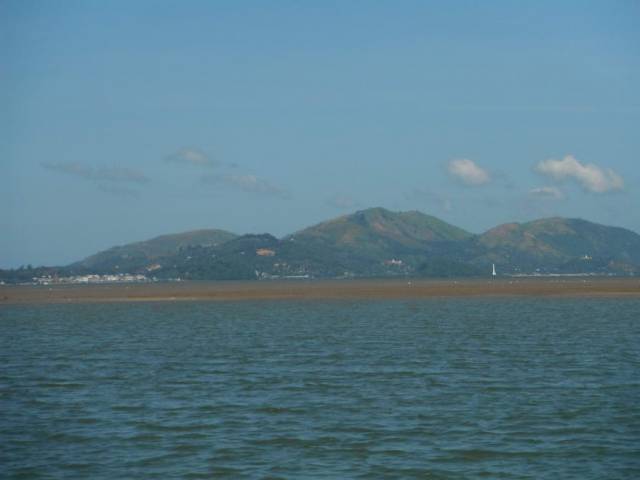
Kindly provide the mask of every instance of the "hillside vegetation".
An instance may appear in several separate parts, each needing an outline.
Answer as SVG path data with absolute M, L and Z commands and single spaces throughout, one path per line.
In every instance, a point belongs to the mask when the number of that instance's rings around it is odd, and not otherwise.
M 633 275 L 640 273 L 640 235 L 622 228 L 605 226 L 579 219 L 547 218 L 525 223 L 511 223 L 500 225 L 479 235 L 475 235 L 439 219 L 416 211 L 394 212 L 381 208 L 371 208 L 323 222 L 279 239 L 269 234 L 236 235 L 222 230 L 201 230 L 157 237 L 149 240 L 111 248 L 66 267 L 59 267 L 0 271 L 0 278 L 10 281 L 53 272 L 57 275 L 91 273 L 102 274 L 123 273 L 139 273 L 159 278 L 206 279 L 231 280 L 299 277 L 320 278 L 378 277 L 441 277 L 488 276 L 494 263 L 500 274 L 556 274 L 583 273 Z
M 121 246 L 116 246 L 91 256 L 69 266 L 74 269 L 101 272 L 136 272 L 152 266 L 158 260 L 180 254 L 181 250 L 195 246 L 214 248 L 238 236 L 225 230 L 212 229 L 203 229 L 183 233 L 163 235 L 144 241 L 131 243 Z

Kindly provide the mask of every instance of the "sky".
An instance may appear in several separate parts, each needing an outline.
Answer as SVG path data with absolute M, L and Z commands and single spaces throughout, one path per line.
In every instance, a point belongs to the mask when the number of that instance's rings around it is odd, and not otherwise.
M 640 231 L 640 1 L 435 2 L 425 1 L 104 1 L 3 0 L 0 9 L 0 268 L 67 264 L 109 247 L 168 233 L 215 227 L 238 233 L 270 233 L 281 236 L 333 217 L 377 205 L 396 211 L 420 210 L 478 234 L 500 223 L 554 216 L 576 217 Z

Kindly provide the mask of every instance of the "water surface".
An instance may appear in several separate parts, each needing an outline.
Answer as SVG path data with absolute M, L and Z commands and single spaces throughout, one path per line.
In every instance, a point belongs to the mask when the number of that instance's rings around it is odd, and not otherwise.
M 0 307 L 0 477 L 11 478 L 504 478 L 567 479 L 640 478 L 640 299 L 483 299 L 453 298 L 415 301 L 341 301 L 97 304 Z

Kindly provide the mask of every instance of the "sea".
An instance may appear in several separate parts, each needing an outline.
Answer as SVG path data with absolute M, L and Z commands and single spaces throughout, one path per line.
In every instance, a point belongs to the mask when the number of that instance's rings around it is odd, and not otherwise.
M 434 298 L 419 300 L 104 303 L 0 306 L 0 478 L 15 479 L 264 479 L 599 479 L 640 479 L 640 299 L 626 298 L 510 298 Z

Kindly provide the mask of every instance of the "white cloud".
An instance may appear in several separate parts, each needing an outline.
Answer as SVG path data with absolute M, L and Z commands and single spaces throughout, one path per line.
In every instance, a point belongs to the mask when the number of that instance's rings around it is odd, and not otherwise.
M 584 164 L 580 162 L 571 155 L 567 155 L 562 160 L 550 159 L 544 160 L 538 163 L 535 168 L 536 171 L 557 181 L 572 179 L 576 181 L 586 190 L 593 193 L 605 193 L 611 191 L 622 190 L 624 186 L 623 178 L 611 169 L 603 169 L 594 164 Z
M 203 167 L 212 167 L 218 163 L 210 158 L 203 152 L 197 149 L 191 148 L 184 148 L 167 156 L 166 161 L 173 163 Z
M 448 173 L 464 184 L 470 186 L 479 186 L 488 183 L 491 179 L 488 173 L 474 162 L 468 159 L 454 159 L 448 162 Z
M 289 191 L 255 175 L 209 175 L 202 177 L 202 182 L 209 184 L 222 184 L 246 192 L 263 195 L 280 197 L 285 198 L 289 197 Z
M 561 190 L 556 187 L 550 186 L 544 186 L 540 187 L 534 188 L 529 191 L 530 196 L 542 199 L 561 200 L 565 198 L 564 194 Z

